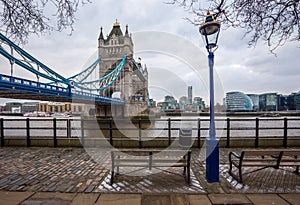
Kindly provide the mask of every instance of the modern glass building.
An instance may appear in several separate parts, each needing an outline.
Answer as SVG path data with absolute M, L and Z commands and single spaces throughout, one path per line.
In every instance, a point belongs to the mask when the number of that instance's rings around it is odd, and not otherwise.
M 188 103 L 191 104 L 192 104 L 193 97 L 192 96 L 192 86 L 188 86 Z
M 259 103 L 260 111 L 276 111 L 278 110 L 278 106 L 279 96 L 277 93 L 264 93 L 266 94 L 261 94 L 259 97 Z
M 253 103 L 249 96 L 241 92 L 229 92 L 227 93 L 226 94 L 225 102 L 226 106 L 226 110 L 231 112 L 236 111 L 234 112 L 243 111 L 253 111 Z
M 289 110 L 300 110 L 300 91 L 296 93 L 292 93 L 292 94 L 288 96 L 288 104 Z
M 247 94 L 250 98 L 252 100 L 253 106 L 253 111 L 259 111 L 259 95 L 257 94 Z
M 194 99 L 193 104 L 196 105 L 197 111 L 201 110 L 202 112 L 205 108 L 205 103 L 201 97 L 194 97 Z
M 173 111 L 178 110 L 180 109 L 179 104 L 176 99 L 172 96 L 165 96 L 165 100 L 166 101 L 162 102 L 161 106 L 161 110 L 167 112 L 175 112 Z

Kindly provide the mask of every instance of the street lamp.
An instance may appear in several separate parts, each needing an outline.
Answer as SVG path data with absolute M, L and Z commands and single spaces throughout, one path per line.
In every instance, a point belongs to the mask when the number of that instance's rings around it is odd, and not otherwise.
M 217 48 L 217 42 L 220 30 L 220 23 L 215 20 L 212 15 L 208 12 L 206 16 L 205 22 L 200 25 L 199 31 L 203 37 L 204 43 L 205 41 L 206 48 L 209 54 L 208 56 L 209 64 L 209 72 L 210 94 L 210 119 L 209 136 L 206 140 L 206 178 L 208 182 L 219 182 L 219 141 L 216 137 L 215 125 L 214 112 L 214 79 L 213 75 L 214 57 L 214 52 Z

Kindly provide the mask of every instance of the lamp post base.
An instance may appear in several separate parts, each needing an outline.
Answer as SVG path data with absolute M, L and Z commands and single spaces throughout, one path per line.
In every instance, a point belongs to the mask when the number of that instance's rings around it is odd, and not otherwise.
M 206 141 L 206 178 L 209 183 L 218 182 L 219 182 L 219 140 L 215 138 L 207 138 Z

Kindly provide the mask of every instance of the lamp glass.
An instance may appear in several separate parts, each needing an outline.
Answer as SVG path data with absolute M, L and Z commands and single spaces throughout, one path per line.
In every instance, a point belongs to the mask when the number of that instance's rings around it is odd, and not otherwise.
M 200 27 L 200 33 L 201 33 L 205 44 L 207 49 L 211 49 L 217 46 L 218 34 L 219 36 L 220 29 L 220 25 L 219 23 L 209 22 L 204 25 Z

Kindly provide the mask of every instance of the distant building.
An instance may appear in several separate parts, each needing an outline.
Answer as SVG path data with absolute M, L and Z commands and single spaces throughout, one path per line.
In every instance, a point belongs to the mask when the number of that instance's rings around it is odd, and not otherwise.
M 89 113 L 90 106 L 86 104 L 65 103 L 58 102 L 40 102 L 37 107 L 39 112 L 55 113 L 59 113 L 70 112 L 79 114 L 84 113 Z
M 191 104 L 192 104 L 193 97 L 192 90 L 192 86 L 188 86 L 188 103 Z
M 194 104 L 198 112 L 199 111 L 203 111 L 205 108 L 205 103 L 202 99 L 201 97 L 194 97 L 193 106 Z
M 38 107 L 37 109 L 38 102 L 26 102 L 22 104 L 22 112 L 25 113 L 37 111 Z
M 277 93 L 264 93 L 266 94 L 261 94 L 259 97 L 259 105 L 260 111 L 277 111 L 278 109 L 278 102 L 279 97 Z
M 152 99 L 149 99 L 149 105 L 150 103 L 149 107 L 156 107 L 157 105 L 156 106 L 156 101 Z
M 180 110 L 185 111 L 185 110 L 186 105 L 188 105 L 188 97 L 184 96 L 183 96 L 179 98 L 179 102 Z
M 3 111 L 6 112 L 17 113 L 21 113 L 22 111 L 22 103 L 16 102 L 8 102 L 8 104 L 7 102 L 3 108 Z
M 252 100 L 253 106 L 253 111 L 259 111 L 259 95 L 257 94 L 247 94 L 250 98 Z
M 179 104 L 176 99 L 172 96 L 165 96 L 165 100 L 166 101 L 162 102 L 161 106 L 161 110 L 167 112 L 174 112 L 178 110 L 180 110 L 180 108 Z
M 230 92 L 226 93 L 225 104 L 226 102 L 226 110 L 229 111 L 236 111 L 234 112 L 243 111 L 253 111 L 253 105 L 252 101 L 249 96 L 241 92 Z
M 288 100 L 287 105 L 288 103 L 289 110 L 300 110 L 300 91 L 296 93 L 292 93 L 292 94 L 288 96 Z
M 291 109 L 289 104 L 290 96 L 286 95 L 279 95 L 278 108 L 279 111 L 286 111 Z

